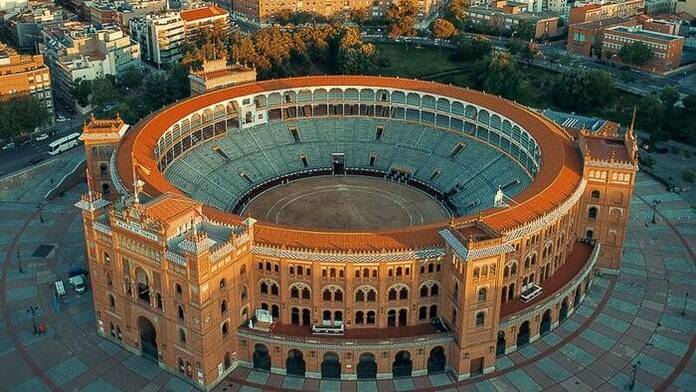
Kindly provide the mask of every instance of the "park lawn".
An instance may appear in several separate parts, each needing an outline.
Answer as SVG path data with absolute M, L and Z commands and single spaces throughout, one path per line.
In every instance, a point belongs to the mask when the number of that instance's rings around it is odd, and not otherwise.
M 450 61 L 450 57 L 452 53 L 451 49 L 431 47 L 427 46 L 416 47 L 414 44 L 404 43 L 376 43 L 377 55 L 377 66 L 374 73 L 380 75 L 419 78 L 427 77 L 427 75 L 452 69 L 464 66 L 468 63 Z

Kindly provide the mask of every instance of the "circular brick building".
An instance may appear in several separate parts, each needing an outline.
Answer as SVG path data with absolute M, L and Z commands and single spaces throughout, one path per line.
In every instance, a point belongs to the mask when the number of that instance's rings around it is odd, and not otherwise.
M 325 76 L 262 81 L 215 91 L 169 106 L 130 128 L 120 120 L 92 120 L 84 129 L 90 191 L 77 206 L 82 209 L 99 333 L 158 361 L 162 365 L 206 389 L 214 386 L 237 365 L 314 378 L 360 379 L 401 377 L 447 371 L 460 380 L 494 370 L 496 357 L 534 340 L 562 322 L 585 296 L 595 268 L 617 269 L 636 165 L 636 147 L 632 132 L 610 127 L 596 131 L 570 132 L 520 104 L 484 93 L 436 83 L 394 78 L 354 76 Z

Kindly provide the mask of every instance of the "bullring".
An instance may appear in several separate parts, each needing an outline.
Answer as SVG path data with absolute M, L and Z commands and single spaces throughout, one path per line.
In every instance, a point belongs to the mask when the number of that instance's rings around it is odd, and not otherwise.
M 510 352 L 558 326 L 586 295 L 595 270 L 617 270 L 637 161 L 634 132 L 611 126 L 596 133 L 565 130 L 529 108 L 485 93 L 424 81 L 366 76 L 319 76 L 257 82 L 220 90 L 179 102 L 154 114 L 129 129 L 121 120 L 94 120 L 85 126 L 83 137 L 88 158 L 90 191 L 78 204 L 83 214 L 99 333 L 153 359 L 205 389 L 214 386 L 238 365 L 314 378 L 362 379 L 399 377 L 447 371 L 460 380 L 495 370 L 495 355 Z M 372 202 L 382 204 L 386 215 L 377 219 L 340 219 L 351 211 Z M 348 200 L 340 208 L 315 197 L 313 205 L 302 206 L 301 199 L 323 192 L 333 192 Z M 290 193 L 300 200 L 297 212 L 284 214 L 274 209 Z M 414 200 L 435 205 L 426 212 L 407 207 Z M 382 221 L 391 217 L 409 222 L 395 226 Z M 389 193 L 401 197 L 376 200 Z M 332 227 L 312 222 L 337 222 Z

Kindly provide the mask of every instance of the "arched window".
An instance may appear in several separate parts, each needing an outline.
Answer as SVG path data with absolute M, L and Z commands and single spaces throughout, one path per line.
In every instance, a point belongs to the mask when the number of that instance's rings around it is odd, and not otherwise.
M 271 294 L 276 296 L 279 295 L 279 288 L 276 284 L 272 284 L 271 289 Z
M 246 286 L 242 286 L 241 295 L 241 300 L 243 301 L 247 299 L 248 295 Z
M 375 302 L 376 300 L 376 291 L 374 290 L 369 290 L 367 294 L 367 301 L 370 302 Z
M 335 268 L 331 268 L 329 274 L 329 275 L 331 278 L 335 278 L 336 276 L 336 270 Z
M 473 277 L 474 279 L 478 279 L 480 275 L 480 269 L 477 267 L 476 266 L 473 270 Z
M 324 289 L 323 293 L 322 294 L 322 299 L 325 301 L 331 301 L 331 291 L 328 289 Z
M 595 199 L 599 199 L 600 197 L 600 192 L 597 190 L 593 190 L 591 193 L 591 198 Z
M 397 267 L 396 270 L 396 276 L 401 276 L 402 274 L 402 267 Z
M 360 276 L 360 270 L 355 270 L 355 278 L 360 278 L 361 274 Z
M 178 318 L 183 321 L 185 318 L 184 314 L 184 310 L 182 306 L 180 305 L 178 305 Z
M 302 299 L 306 299 L 309 300 L 310 298 L 310 292 L 309 288 L 305 287 L 302 290 Z
M 437 305 L 431 305 L 429 311 L 429 318 L 432 319 L 437 317 Z
M 107 286 L 111 288 L 113 287 L 113 283 L 112 281 L 111 274 L 107 272 L 106 277 Z
M 289 274 L 293 275 L 295 274 L 295 270 L 293 266 L 290 266 L 289 269 Z
M 590 207 L 588 210 L 588 218 L 591 219 L 596 219 L 597 217 L 598 211 L 596 207 Z
M 431 288 L 431 292 L 430 295 L 433 296 L 438 296 L 439 294 L 439 286 L 438 284 L 434 284 Z
M 362 290 L 358 290 L 355 294 L 355 302 L 361 302 L 365 301 L 365 294 Z
M 369 273 L 369 269 L 367 268 L 363 268 L 362 275 L 363 278 L 369 278 L 370 274 Z
M 221 327 L 221 331 L 223 338 L 228 336 L 229 334 L 229 324 L 226 320 L 222 325 Z
M 476 313 L 475 322 L 476 327 L 480 327 L 484 326 L 485 322 L 485 312 L 481 311 Z
M 399 299 L 408 299 L 408 289 L 404 287 L 404 288 L 401 289 L 399 293 Z
M 220 309 L 221 314 L 225 314 L 227 311 L 227 302 L 228 301 L 224 300 L 221 302 Z
M 362 311 L 358 311 L 355 315 L 355 321 L 354 319 L 355 324 L 363 324 L 364 322 L 364 314 Z
M 260 292 L 263 294 L 267 294 L 268 292 L 268 286 L 265 282 L 261 282 L 260 285 Z
M 103 253 L 104 263 L 107 265 L 109 265 L 111 260 L 110 261 L 110 257 L 109 253 L 105 252 Z
M 429 296 L 428 295 L 428 287 L 425 285 L 423 285 L 420 289 L 420 296 L 421 298 Z
M 226 279 L 224 278 L 222 278 L 219 283 L 219 287 L 221 291 L 222 290 L 226 288 Z
M 175 291 L 177 295 L 182 295 L 182 288 L 180 284 L 176 283 L 175 286 Z
M 434 270 L 434 265 L 433 263 L 429 263 L 428 266 L 428 273 L 432 273 Z
M 458 301 L 458 291 L 459 287 L 457 282 L 454 282 L 453 294 L 456 300 L 457 299 Z
M 299 275 L 303 275 L 303 267 L 301 266 L 297 266 L 297 274 Z
M 334 301 L 338 302 L 342 302 L 343 300 L 343 294 L 342 290 L 339 289 L 334 292 Z
M 109 294 L 108 297 L 109 305 L 110 309 L 114 310 L 115 308 L 115 299 L 113 295 L 111 294 Z
M 290 294 L 291 298 L 299 298 L 300 293 L 298 288 L 293 286 L 290 291 Z
M 591 239 L 593 238 L 593 230 L 587 230 L 586 233 L 586 238 Z
M 427 319 L 427 313 L 428 311 L 426 306 L 421 306 L 419 309 L 419 314 L 418 318 L 419 320 L 423 320 Z
M 420 268 L 420 274 L 425 274 L 426 270 L 425 264 L 424 266 L 423 264 Z
M 485 287 L 481 287 L 478 291 L 478 300 L 481 302 L 486 301 L 487 294 L 487 290 Z
M 516 275 L 517 271 L 517 264 L 516 262 L 512 264 L 510 268 L 510 275 L 512 276 Z
M 242 265 L 240 268 L 240 275 L 244 275 L 246 272 L 246 265 Z
M 508 277 L 510 273 L 510 269 L 509 266 L 505 266 L 504 269 L 504 278 L 507 278 Z
M 373 311 L 368 311 L 366 317 L 366 324 L 375 324 L 376 322 L 376 313 Z
M 397 293 L 396 289 L 392 288 L 388 293 L 388 300 L 392 301 L 397 299 Z

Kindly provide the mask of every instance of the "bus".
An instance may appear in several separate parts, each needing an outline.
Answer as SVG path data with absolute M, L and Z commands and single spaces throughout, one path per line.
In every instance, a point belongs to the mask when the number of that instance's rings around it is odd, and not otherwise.
M 66 151 L 78 145 L 79 141 L 80 133 L 73 133 L 55 140 L 49 144 L 49 155 L 55 155 L 64 151 Z

